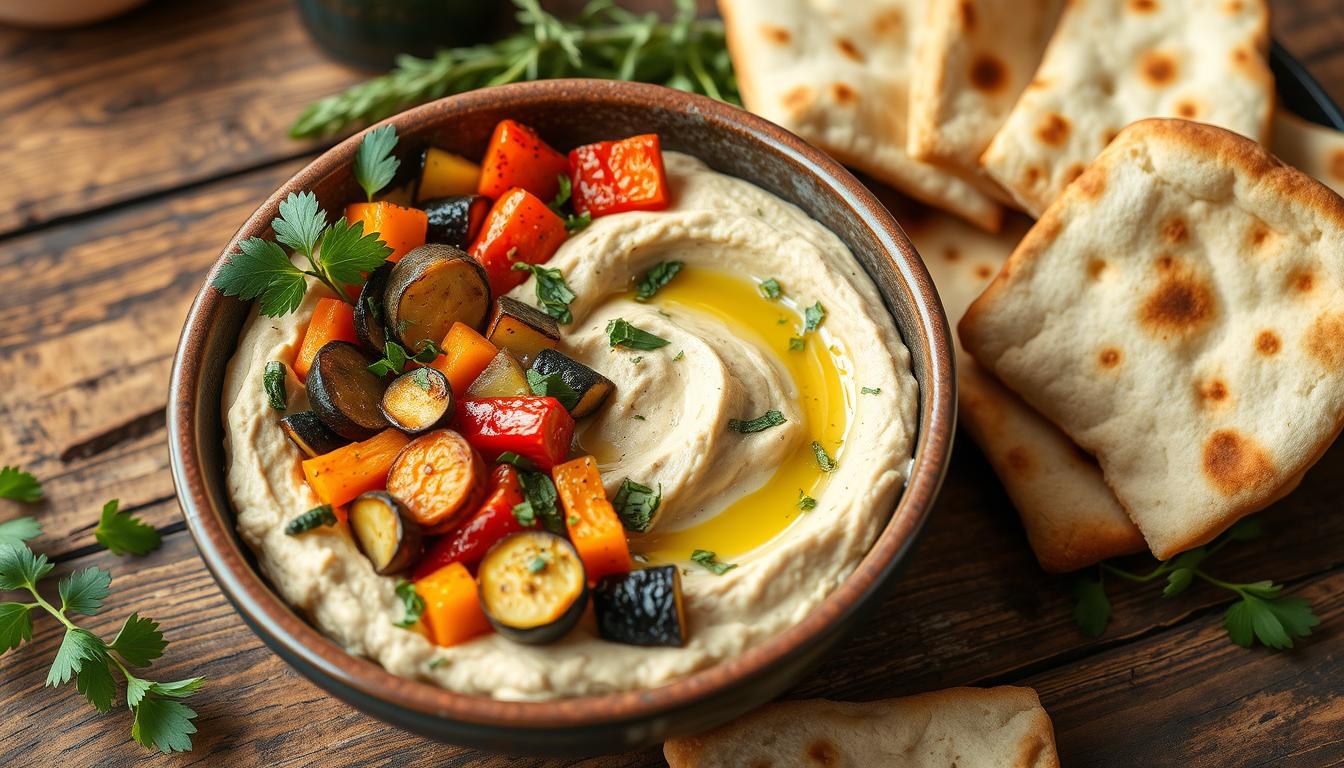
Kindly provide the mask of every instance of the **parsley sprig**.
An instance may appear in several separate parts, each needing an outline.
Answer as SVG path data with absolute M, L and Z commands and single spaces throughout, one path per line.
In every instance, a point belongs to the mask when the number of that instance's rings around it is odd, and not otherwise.
M 141 556 L 157 549 L 161 544 L 161 535 L 157 529 L 127 512 L 119 511 L 119 499 L 114 499 L 107 502 L 102 509 L 99 523 L 94 532 L 95 539 L 115 555 L 131 554 Z
M 41 484 L 31 473 L 26 472 L 15 466 L 0 467 L 0 498 L 26 502 L 35 502 L 41 499 L 43 494 Z
M 357 182 L 366 194 L 368 200 L 372 201 L 375 195 L 392 181 L 401 162 L 391 154 L 398 141 L 395 126 L 386 125 L 371 131 L 363 138 L 356 152 L 352 166 L 352 172 Z
M 527 271 L 535 278 L 535 290 L 540 308 L 555 319 L 561 324 L 570 324 L 573 320 L 569 305 L 577 297 L 567 284 L 561 270 L 522 262 L 517 262 L 512 265 L 512 270 Z
M 1075 582 L 1073 618 L 1085 635 L 1095 637 L 1104 633 L 1111 616 L 1111 606 L 1105 590 L 1104 577 L 1112 576 L 1143 585 L 1165 577 L 1166 584 L 1162 592 L 1163 597 L 1173 597 L 1182 593 L 1196 580 L 1233 592 L 1240 598 L 1225 613 L 1224 626 L 1230 639 L 1239 646 L 1251 647 L 1255 641 L 1275 650 L 1292 649 L 1294 639 L 1306 637 L 1320 621 L 1304 598 L 1282 595 L 1283 586 L 1268 580 L 1236 583 L 1217 579 L 1204 569 L 1204 562 L 1233 542 L 1253 540 L 1262 533 L 1260 520 L 1248 519 L 1239 522 L 1212 543 L 1184 552 L 1144 573 L 1135 573 L 1106 562 L 1099 564 L 1096 577 L 1085 577 Z
M 557 174 L 558 190 L 554 199 L 549 203 L 549 207 L 558 215 L 564 217 L 564 225 L 567 232 L 571 234 L 584 230 L 593 220 L 590 211 L 585 211 L 581 214 L 576 214 L 565 209 L 570 201 L 572 194 L 572 182 L 567 174 Z

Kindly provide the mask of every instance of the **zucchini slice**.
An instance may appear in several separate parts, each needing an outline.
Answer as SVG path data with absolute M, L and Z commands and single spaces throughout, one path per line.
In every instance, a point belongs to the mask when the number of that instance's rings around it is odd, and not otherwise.
M 542 350 L 552 349 L 559 343 L 560 331 L 556 319 L 521 301 L 506 296 L 497 299 L 492 317 L 487 327 L 486 337 L 498 347 L 514 352 L 525 364 L 536 358 Z
M 515 357 L 507 350 L 501 349 L 486 367 L 469 386 L 466 393 L 466 399 L 478 399 L 496 397 L 528 396 L 532 394 L 525 372 Z
M 361 290 L 358 301 L 354 309 L 354 322 L 356 336 L 365 347 L 380 355 L 383 353 L 386 337 L 385 313 L 383 304 L 385 288 L 392 268 L 392 264 L 385 264 L 368 274 L 366 281 Z
M 614 390 L 613 382 L 585 365 L 553 349 L 544 349 L 538 354 L 531 367 L 539 373 L 545 375 L 558 372 L 565 383 L 578 395 L 578 399 L 570 414 L 576 419 L 582 418 L 597 411 Z
M 389 384 L 383 394 L 380 406 L 382 413 L 389 423 L 406 433 L 414 435 L 445 425 L 453 416 L 453 394 L 446 376 L 436 369 L 429 367 L 420 367 L 400 375 Z
M 388 424 L 380 409 L 385 384 L 380 377 L 369 371 L 369 367 L 374 361 L 355 344 L 344 341 L 331 341 L 322 346 L 315 356 L 307 377 L 306 385 L 312 409 L 333 432 L 349 440 L 363 440 L 386 428 Z
M 407 350 L 419 350 L 423 341 L 441 343 L 454 322 L 461 322 L 477 330 L 482 328 L 491 308 L 491 294 L 485 270 L 477 261 L 458 248 L 442 244 L 431 244 L 415 248 L 398 261 L 390 273 L 384 296 L 384 303 L 387 326 Z
M 678 569 L 672 564 L 635 570 L 628 573 L 606 576 L 593 589 L 594 610 L 599 636 L 615 642 L 643 646 L 683 646 L 688 636 Z
M 349 440 L 343 438 L 330 430 L 313 411 L 302 411 L 285 416 L 280 421 L 281 430 L 306 458 L 311 458 L 328 453 L 349 444 Z
M 475 238 L 491 207 L 491 199 L 475 194 L 466 194 L 429 200 L 421 205 L 428 218 L 426 241 L 430 243 L 443 243 L 465 250 Z
M 422 548 L 422 539 L 419 528 L 405 513 L 401 504 L 386 491 L 371 491 L 360 495 L 349 505 L 348 518 L 354 541 L 372 564 L 375 572 L 381 575 L 397 573 L 408 569 L 420 555 Z
M 510 535 L 493 546 L 482 561 L 478 570 L 479 593 L 482 607 L 489 621 L 501 635 L 519 643 L 540 644 L 556 641 L 570 631 L 580 619 L 588 598 L 585 569 L 577 552 L 567 539 L 545 531 L 526 531 Z

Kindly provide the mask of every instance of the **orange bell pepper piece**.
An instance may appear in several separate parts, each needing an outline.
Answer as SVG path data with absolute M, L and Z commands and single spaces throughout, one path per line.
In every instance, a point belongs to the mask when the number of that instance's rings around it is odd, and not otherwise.
M 346 504 L 364 492 L 385 488 L 389 471 L 395 458 L 410 441 L 409 437 L 395 428 L 390 428 L 370 438 L 303 461 L 302 468 L 309 485 L 322 502 L 334 506 Z
M 468 252 L 485 267 L 493 295 L 500 296 L 524 282 L 528 276 L 528 272 L 512 269 L 515 262 L 542 264 L 549 260 L 567 237 L 564 221 L 538 197 L 522 188 L 512 188 L 495 202 L 481 230 Z
M 623 525 L 607 498 L 594 457 L 585 456 L 555 466 L 552 472 L 558 496 L 564 509 L 568 533 L 584 564 L 588 580 L 595 582 L 608 575 L 629 572 L 633 566 Z
M 463 398 L 467 389 L 497 354 L 499 348 L 471 327 L 461 322 L 454 322 L 440 346 L 444 353 L 427 364 L 443 373 L 447 377 L 456 400 Z
M 435 571 L 430 575 L 415 582 L 415 590 L 425 603 L 422 620 L 435 644 L 446 647 L 456 645 L 493 630 L 480 605 L 476 581 L 462 562 L 454 562 Z
M 322 298 L 315 305 L 313 314 L 292 367 L 295 373 L 301 380 L 305 379 L 317 352 L 328 342 L 337 340 L 358 343 L 354 324 L 353 307 L 348 303 L 336 298 Z
M 578 147 L 569 153 L 573 207 L 578 214 L 586 212 L 595 217 L 626 211 L 653 211 L 666 209 L 670 199 L 659 138 L 655 133 L 629 137 L 620 141 L 604 141 Z
M 568 172 L 568 159 L 545 143 L 532 129 L 513 120 L 506 119 L 498 123 L 491 137 L 483 159 L 478 194 L 497 199 L 512 188 L 522 188 L 548 202 L 555 198 L 559 190 L 558 176 Z
M 355 203 L 347 206 L 345 216 L 350 223 L 362 221 L 364 234 L 377 233 L 382 241 L 393 250 L 388 260 L 395 262 L 412 249 L 425 244 L 428 222 L 427 214 L 421 209 L 402 206 L 386 201 L 368 203 Z

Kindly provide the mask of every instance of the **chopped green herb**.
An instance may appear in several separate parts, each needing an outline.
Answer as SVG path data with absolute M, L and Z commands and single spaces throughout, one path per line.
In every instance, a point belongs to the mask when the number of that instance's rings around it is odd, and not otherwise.
M 301 534 L 323 526 L 334 526 L 338 521 L 331 505 L 324 504 L 309 510 L 290 521 L 285 528 L 285 534 L 292 536 Z
M 264 365 L 263 378 L 263 386 L 268 398 L 269 406 L 276 410 L 283 411 L 287 409 L 286 375 L 286 369 L 283 363 L 276 361 L 269 361 Z
M 426 607 L 425 601 L 416 591 L 414 583 L 403 578 L 399 579 L 394 589 L 396 597 L 401 600 L 404 611 L 403 618 L 393 623 L 399 627 L 408 628 L 416 624 L 420 619 Z
M 517 504 L 513 507 L 512 511 L 519 524 L 525 527 L 533 527 L 536 523 L 536 516 L 535 511 L 529 502 L 525 501 Z
M 527 382 L 534 395 L 541 396 L 549 396 L 557 399 L 567 411 L 572 410 L 577 404 L 579 400 L 579 394 L 565 382 L 563 376 L 557 370 L 547 374 L 542 374 L 534 369 L 528 369 L 525 373 Z
M 811 446 L 818 465 L 823 472 L 832 472 L 837 468 L 838 464 L 826 451 L 820 442 L 814 440 Z
M 679 350 L 678 353 L 671 359 L 675 362 L 680 361 L 684 358 L 684 350 Z
M 412 375 L 413 382 L 425 392 L 428 393 L 431 388 L 431 377 L 429 372 L 430 368 L 418 368 Z
M 614 498 L 612 504 L 626 529 L 635 532 L 643 532 L 647 529 L 661 502 L 661 483 L 656 491 L 649 487 L 625 478 Z
M 435 669 L 447 662 L 447 659 L 443 657 L 435 657 L 426 664 L 429 669 Z
M 39 500 L 43 494 L 40 482 L 30 473 L 23 471 L 18 466 L 5 466 L 0 468 L 0 498 L 26 502 L 34 502 Z
M 826 317 L 826 312 L 819 301 L 804 309 L 805 328 L 805 332 L 811 332 L 817 330 Z
M 646 419 L 643 415 L 637 414 L 635 414 L 631 417 L 636 420 L 645 421 Z
M 408 361 L 424 364 L 431 362 L 443 353 L 442 349 L 430 339 L 424 339 L 419 342 L 419 351 L 414 355 L 409 355 L 401 345 L 388 339 L 384 345 L 384 357 L 367 367 L 369 371 L 379 376 L 385 376 L 391 374 L 401 375 Z M 428 392 L 428 381 L 426 377 L 424 387 Z
M 754 433 L 763 431 L 769 428 L 783 424 L 787 420 L 779 410 L 770 409 L 760 416 L 746 421 L 735 419 L 729 419 L 727 426 L 731 430 L 742 433 Z
M 817 503 L 815 499 L 806 494 L 801 488 L 799 491 L 799 497 L 797 501 L 797 507 L 803 511 L 809 511 L 814 509 Z
M 352 166 L 353 174 L 357 182 L 366 194 L 369 201 L 393 179 L 400 165 L 400 161 L 391 154 L 398 141 L 395 126 L 387 125 L 368 132 L 359 145 Z
M 564 222 L 564 226 L 568 234 L 574 234 L 587 228 L 592 222 L 592 217 L 590 211 L 585 211 L 580 214 L 570 214 L 565 217 Z
M 762 296 L 770 300 L 778 300 L 782 294 L 782 287 L 778 280 L 772 277 L 764 280 L 758 285 L 758 289 Z
M 497 463 L 512 465 L 520 469 L 535 471 L 537 466 L 529 459 L 513 451 L 507 451 L 500 454 L 496 459 Z
M 660 289 L 666 285 L 676 276 L 683 266 L 683 262 L 677 261 L 668 261 L 659 263 L 645 273 L 638 281 L 636 295 L 638 301 L 646 301 L 655 295 Z
M 549 532 L 563 535 L 565 531 L 563 521 L 557 506 L 557 492 L 551 479 L 547 474 L 528 470 L 520 470 L 519 479 L 523 489 L 525 500 L 514 507 L 513 512 L 517 520 L 526 527 L 533 527 L 539 520 Z
M 572 182 L 568 174 L 560 173 L 556 177 L 557 185 L 557 194 L 548 205 L 555 213 L 563 215 L 565 206 L 571 198 L 572 194 Z
M 782 316 L 777 318 L 776 324 L 780 325 L 785 325 L 788 321 L 786 317 Z
M 861 394 L 874 394 L 872 395 L 880 394 L 882 388 L 872 388 L 864 386 L 865 387 L 861 387 Z
M 113 499 L 105 504 L 102 510 L 99 523 L 94 532 L 95 539 L 115 555 L 119 556 L 128 553 L 139 556 L 144 555 L 158 548 L 161 543 L 161 535 L 157 530 L 129 513 L 119 512 L 119 500 Z
M 577 297 L 566 283 L 561 270 L 517 261 L 511 269 L 530 272 L 535 279 L 535 290 L 540 308 L 562 324 L 572 323 L 573 317 L 568 305 Z
M 791 351 L 801 351 L 805 349 L 805 340 L 800 337 L 790 337 L 788 344 L 788 349 Z
M 630 359 L 632 364 L 637 364 L 641 362 L 643 358 L 642 354 L 641 356 L 636 356 Z
M 570 515 L 567 519 L 568 525 L 572 526 L 576 525 L 580 522 L 580 518 L 576 515 Z
M 528 564 L 528 571 L 533 574 L 538 573 L 545 569 L 547 565 L 547 562 L 545 558 L 539 554 Z
M 736 567 L 736 564 L 718 562 L 715 552 L 711 551 L 696 549 L 691 554 L 690 559 L 694 562 L 709 570 L 717 575 L 721 575 Z
M 634 350 L 649 351 L 667 345 L 668 341 L 638 328 L 622 318 L 617 318 L 608 322 L 606 330 L 611 348 L 619 346 Z

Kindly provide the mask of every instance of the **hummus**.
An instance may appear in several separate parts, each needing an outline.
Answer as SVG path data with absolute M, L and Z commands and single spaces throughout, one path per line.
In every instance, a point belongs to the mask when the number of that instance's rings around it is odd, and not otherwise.
M 599 415 L 578 425 L 579 448 L 597 456 L 610 495 L 625 477 L 663 491 L 663 500 L 650 531 L 630 537 L 637 558 L 680 564 L 689 640 L 683 648 L 644 648 L 598 639 L 590 615 L 562 640 L 547 646 L 522 646 L 493 634 L 450 648 L 437 647 L 421 634 L 394 626 L 404 609 L 394 593 L 395 578 L 376 575 L 342 525 L 291 537 L 282 532 L 288 520 L 319 503 L 304 481 L 299 454 L 282 433 L 261 384 L 267 360 L 292 361 L 319 291 L 313 290 L 297 312 L 279 319 L 252 316 L 228 369 L 223 398 L 228 486 L 236 508 L 238 530 L 281 595 L 348 651 L 371 658 L 395 674 L 430 681 L 455 691 L 511 699 L 540 699 L 654 687 L 738 654 L 799 621 L 848 576 L 874 541 L 906 479 L 915 434 L 917 391 L 907 352 L 873 285 L 840 240 L 799 209 L 746 182 L 714 172 L 694 158 L 664 153 L 674 206 L 656 213 L 624 213 L 603 217 L 565 243 L 547 266 L 559 269 L 577 297 L 571 304 L 574 322 L 564 327 L 561 350 L 608 376 L 617 388 Z M 670 342 L 662 348 L 642 352 L 608 346 L 606 323 L 617 316 Z M 649 302 L 635 302 L 629 286 L 648 269 L 670 259 L 685 263 L 683 272 Z M 786 422 L 748 435 L 726 428 L 729 419 L 752 419 L 773 408 Z M 710 550 L 737 567 L 718 575 L 689 561 L 692 547 Z M 742 297 L 738 307 L 696 301 L 699 286 Z M 803 308 L 817 301 L 827 312 L 820 329 L 803 334 Z M 779 279 L 785 295 L 771 302 L 748 280 Z M 290 412 L 307 408 L 302 384 L 290 377 Z M 811 442 L 817 441 L 837 463 L 832 472 L 820 471 Z M 535 303 L 531 280 L 511 295 Z M 797 501 L 802 492 L 816 499 L 815 508 L 802 512 Z M 806 338 L 804 351 L 788 351 L 790 335 Z M 820 391 L 806 382 L 830 380 Z

